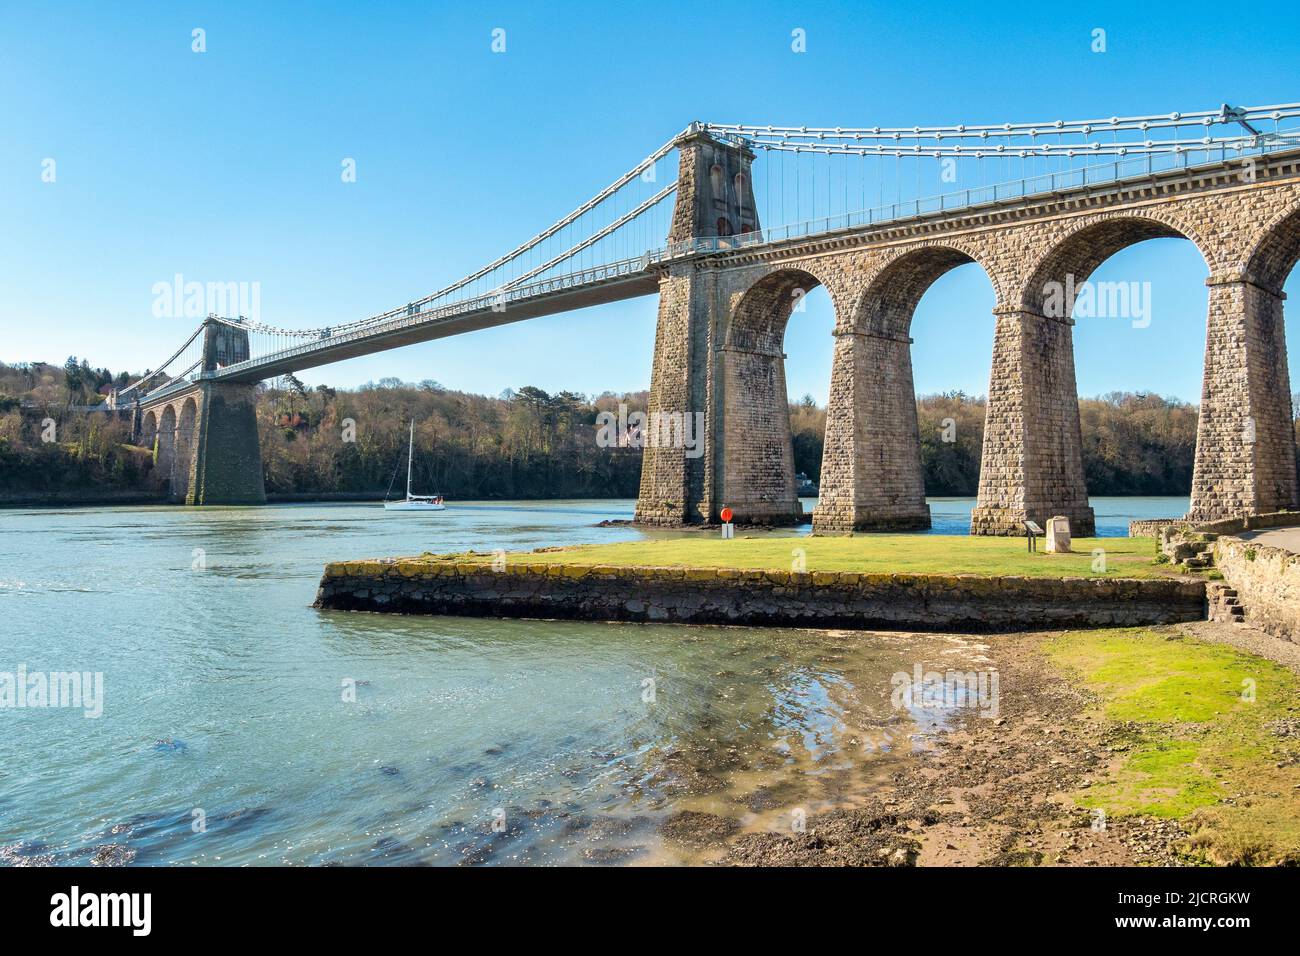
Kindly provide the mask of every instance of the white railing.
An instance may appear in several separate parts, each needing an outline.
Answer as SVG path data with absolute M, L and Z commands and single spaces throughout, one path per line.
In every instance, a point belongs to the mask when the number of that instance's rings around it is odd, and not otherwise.
M 1300 147 L 1300 131 L 1292 130 L 1276 136 L 1261 137 L 1262 142 L 1253 149 L 1195 165 L 1155 164 L 1151 153 L 1098 165 L 1083 167 L 961 190 L 934 196 L 896 202 L 863 210 L 813 219 L 731 236 L 701 238 L 670 243 L 658 258 L 674 258 L 694 254 L 719 253 L 870 227 L 948 211 L 979 208 L 1018 199 L 1037 198 L 1094 186 L 1116 184 L 1183 169 L 1190 171 L 1218 166 L 1227 161 Z
M 424 327 L 471 313 L 486 310 L 506 311 L 510 304 L 578 288 L 599 286 L 614 280 L 643 274 L 661 257 L 652 252 L 639 257 L 621 260 L 571 273 L 485 294 L 435 308 L 405 313 L 397 317 L 337 335 L 329 334 L 327 329 L 318 339 L 227 366 L 214 372 L 204 372 L 199 377 L 205 379 L 221 379 L 243 374 L 264 365 L 281 362 L 286 359 L 334 349 L 343 344 L 379 337 L 419 327 Z

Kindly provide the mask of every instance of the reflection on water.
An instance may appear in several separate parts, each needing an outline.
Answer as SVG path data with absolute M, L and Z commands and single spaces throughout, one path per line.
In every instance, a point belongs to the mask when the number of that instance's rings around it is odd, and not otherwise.
M 115 863 L 162 864 L 551 862 L 650 863 L 708 858 L 659 835 L 659 825 L 672 812 L 690 808 L 724 816 L 743 829 L 788 828 L 792 814 L 854 804 L 945 725 L 943 711 L 896 712 L 890 704 L 890 675 L 914 667 L 988 668 L 987 650 L 974 637 L 400 617 L 318 612 L 308 608 L 326 559 L 473 548 L 481 551 L 642 537 L 629 527 L 596 528 L 600 518 L 630 516 L 632 502 L 470 504 L 436 514 L 390 515 L 366 505 L 289 505 L 252 509 L 83 509 L 0 513 L 0 670 L 104 672 L 104 716 L 90 721 L 73 709 L 0 709 L 0 863 Z

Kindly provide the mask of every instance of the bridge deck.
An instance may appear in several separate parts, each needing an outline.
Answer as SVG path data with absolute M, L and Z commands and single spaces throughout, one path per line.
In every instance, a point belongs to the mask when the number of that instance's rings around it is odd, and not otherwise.
M 1021 183 L 1019 191 L 999 195 L 997 186 L 964 191 L 964 204 L 950 205 L 944 197 L 899 204 L 888 208 L 785 226 L 739 236 L 690 241 L 584 271 L 537 281 L 508 290 L 402 315 L 369 325 L 325 335 L 203 375 L 205 379 L 232 382 L 254 382 L 367 354 L 548 315 L 657 293 L 660 273 L 665 262 L 699 257 L 752 258 L 778 253 L 789 255 L 806 246 L 811 250 L 836 241 L 860 243 L 889 240 L 903 230 L 923 228 L 931 231 L 945 224 L 1008 214 L 1033 215 L 1035 209 L 1138 189 L 1231 188 L 1241 182 L 1217 183 L 1215 175 L 1240 168 L 1240 158 L 1116 178 L 1089 181 L 1087 176 L 1041 177 Z M 147 405 L 194 386 L 180 379 L 150 394 L 142 403 Z M 1299 149 L 1282 149 L 1268 152 L 1269 165 L 1300 161 Z M 1031 184 L 1043 191 L 1030 192 Z
M 637 269 L 524 295 L 507 297 L 504 303 L 495 297 L 485 296 L 432 315 L 421 313 L 384 323 L 377 327 L 304 344 L 267 357 L 231 366 L 209 377 L 222 381 L 254 382 L 292 372 L 324 365 L 363 355 L 459 334 L 602 304 L 655 294 L 658 290 L 658 275 L 647 266 Z

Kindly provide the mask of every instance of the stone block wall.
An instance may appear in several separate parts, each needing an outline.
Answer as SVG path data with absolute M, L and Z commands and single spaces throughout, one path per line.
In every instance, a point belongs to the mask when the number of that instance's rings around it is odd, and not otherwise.
M 978 505 L 972 514 L 972 534 L 1023 535 L 1025 519 L 1044 527 L 1051 516 L 1066 515 L 1073 535 L 1086 538 L 1095 534 L 1095 518 L 1087 500 L 1070 321 L 1023 311 L 999 313 L 995 333 L 993 368 L 987 409 Z
M 910 350 L 911 338 L 894 332 L 870 332 L 842 327 L 836 331 L 836 365 L 833 372 L 819 506 L 814 518 L 814 530 L 821 534 L 929 528 L 930 512 L 926 502 Z
M 225 323 L 210 318 L 205 320 L 202 357 L 202 369 L 206 372 L 212 372 L 224 367 L 248 360 L 251 355 L 250 343 L 247 329 L 234 327 Z
M 1211 280 L 1205 359 L 1190 520 L 1202 521 L 1296 507 L 1295 449 L 1281 297 L 1248 282 Z
M 498 571 L 488 561 L 393 559 L 330 564 L 324 572 L 314 605 L 320 609 L 378 611 L 395 613 L 793 627 L 982 631 L 1000 631 L 1171 623 L 1204 619 L 1205 584 L 1172 579 L 1038 578 L 674 568 L 589 567 L 560 564 L 506 564 Z
M 707 321 L 708 277 L 688 267 L 670 272 L 660 280 L 659 305 L 648 412 L 652 417 L 666 412 L 688 414 L 706 407 L 699 380 L 701 363 L 696 360 L 695 329 L 702 319 Z M 701 470 L 700 459 L 690 459 L 681 448 L 647 447 L 643 451 L 642 476 L 634 520 L 641 524 L 675 526 L 699 519 L 693 507 L 699 500 L 692 492 L 699 483 L 694 472 Z
M 256 417 L 255 385 L 201 381 L 190 391 L 170 397 L 167 402 L 147 409 L 141 417 L 147 432 L 152 432 L 157 445 L 158 466 L 170 474 L 171 501 L 193 505 L 239 505 L 262 504 L 266 501 L 263 470 Z
M 1189 522 L 1180 518 L 1168 518 L 1166 519 L 1146 519 L 1130 521 L 1127 534 L 1131 537 L 1147 537 L 1160 538 L 1163 531 L 1168 528 L 1181 529 L 1191 526 Z
M 1241 538 L 1221 536 L 1213 544 L 1214 563 L 1245 609 L 1244 622 L 1275 636 L 1293 642 L 1300 641 L 1300 555 L 1280 548 L 1259 545 Z
M 802 518 L 802 506 L 797 495 L 791 430 L 783 354 L 725 346 L 720 356 L 724 394 L 744 397 L 730 404 L 722 418 L 721 455 L 723 462 L 719 501 L 734 512 L 736 522 L 759 524 L 793 524 Z
M 760 226 L 752 188 L 751 167 L 754 155 L 749 149 L 716 139 L 701 130 L 689 132 L 676 142 L 679 151 L 678 196 L 668 238 L 670 242 L 741 234 L 757 230 Z
M 257 422 L 254 386 L 245 384 L 205 383 L 199 387 L 202 397 L 197 435 L 192 460 L 192 477 L 185 503 L 192 505 L 235 505 L 264 504 L 266 500 Z
M 845 534 L 853 532 L 857 516 L 857 469 L 856 450 L 860 443 L 859 418 L 852 413 L 863 401 L 861 394 L 867 383 L 855 370 L 865 359 L 860 356 L 863 345 L 863 336 L 837 330 L 835 336 L 818 503 L 813 516 L 813 528 L 815 534 Z

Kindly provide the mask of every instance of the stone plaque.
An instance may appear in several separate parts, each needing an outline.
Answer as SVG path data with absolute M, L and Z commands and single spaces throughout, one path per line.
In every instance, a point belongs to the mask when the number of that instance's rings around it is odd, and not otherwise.
M 1070 525 L 1068 517 L 1062 516 L 1054 516 L 1048 520 L 1046 538 L 1046 552 L 1051 553 L 1067 553 L 1071 551 L 1071 540 Z

